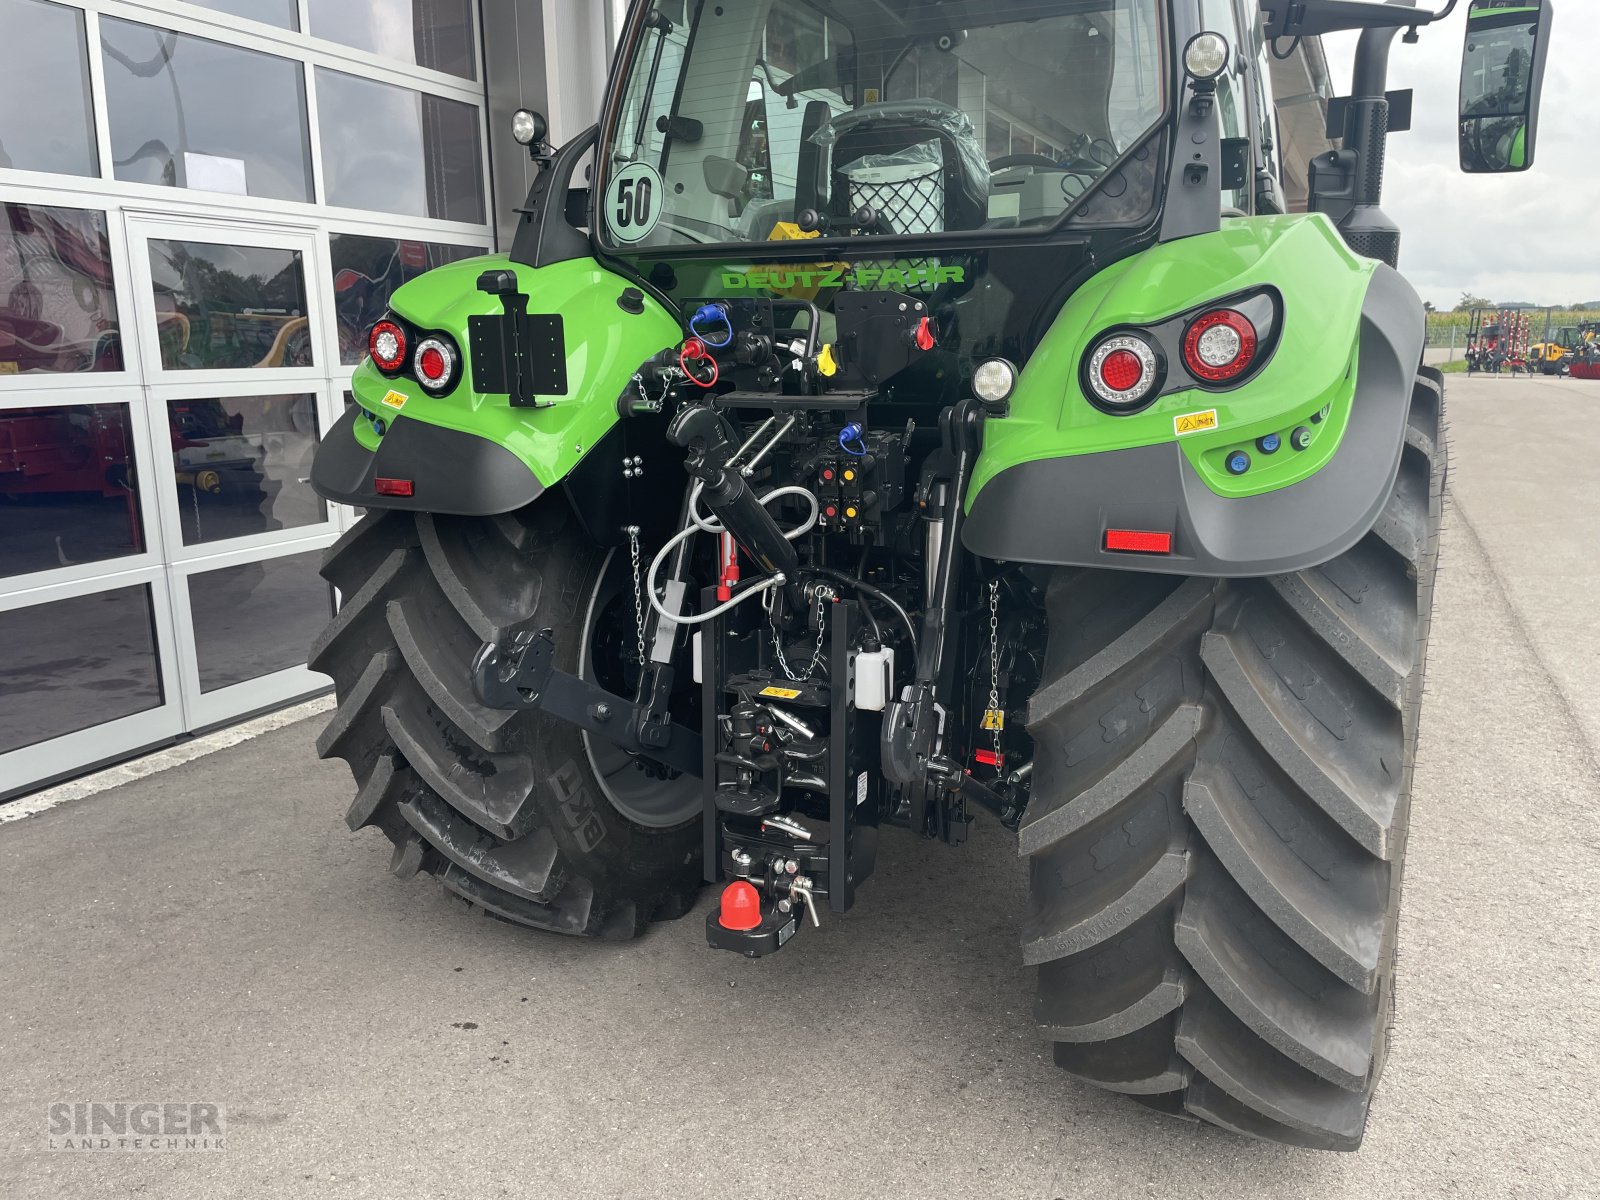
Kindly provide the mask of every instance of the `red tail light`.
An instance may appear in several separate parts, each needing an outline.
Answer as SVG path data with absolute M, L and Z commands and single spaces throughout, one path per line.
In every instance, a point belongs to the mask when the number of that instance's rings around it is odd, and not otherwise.
M 392 320 L 384 319 L 374 325 L 369 336 L 369 352 L 376 366 L 382 371 L 391 373 L 401 370 L 407 361 L 407 337 L 404 329 Z
M 1132 334 L 1119 334 L 1104 339 L 1096 345 L 1085 364 L 1084 380 L 1091 395 L 1104 410 L 1120 415 L 1141 409 L 1154 394 L 1161 377 L 1160 361 L 1150 343 L 1140 336 Z
M 1186 369 L 1197 378 L 1208 383 L 1225 383 L 1244 374 L 1255 360 L 1259 343 L 1256 327 L 1241 313 L 1230 308 L 1207 312 L 1191 323 L 1184 336 L 1183 353 Z

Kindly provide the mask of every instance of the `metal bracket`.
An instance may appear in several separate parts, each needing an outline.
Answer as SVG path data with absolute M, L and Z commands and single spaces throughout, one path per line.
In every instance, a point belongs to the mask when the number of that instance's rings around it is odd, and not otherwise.
M 489 708 L 516 710 L 542 710 L 626 750 L 697 778 L 702 775 L 702 739 L 698 733 L 676 724 L 651 723 L 652 740 L 659 738 L 660 745 L 645 745 L 638 735 L 649 719 L 648 710 L 574 675 L 557 669 L 554 664 L 555 644 L 552 629 L 518 632 L 507 643 L 485 643 L 474 659 L 471 684 L 478 699 Z

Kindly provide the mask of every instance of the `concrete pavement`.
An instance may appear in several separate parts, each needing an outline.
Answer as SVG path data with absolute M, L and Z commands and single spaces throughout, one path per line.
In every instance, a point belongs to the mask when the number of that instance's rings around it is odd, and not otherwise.
M 8 881 L 0 941 L 0 1197 L 657 1197 L 742 1196 L 1225 1197 L 1588 1197 L 1600 1195 L 1600 971 L 1600 776 L 1593 602 L 1600 512 L 1600 468 L 1591 452 L 1600 384 L 1452 379 L 1455 505 L 1447 530 L 1413 821 L 1394 1047 L 1363 1151 L 1343 1157 L 1276 1148 L 1165 1118 L 1062 1077 L 1031 1028 L 1032 982 L 1015 945 L 1025 874 L 1002 830 L 986 819 L 960 852 L 894 835 L 855 912 L 759 965 L 705 950 L 699 912 L 624 946 L 538 936 L 472 916 L 432 884 L 387 875 L 388 846 L 375 831 L 349 837 L 340 822 L 351 789 L 342 765 L 316 762 L 312 721 L 0 828 L 0 875 Z M 46 1152 L 46 1105 L 55 1100 L 204 1100 L 227 1105 L 227 1150 L 209 1155 Z M 936 870 L 943 900 L 917 891 Z

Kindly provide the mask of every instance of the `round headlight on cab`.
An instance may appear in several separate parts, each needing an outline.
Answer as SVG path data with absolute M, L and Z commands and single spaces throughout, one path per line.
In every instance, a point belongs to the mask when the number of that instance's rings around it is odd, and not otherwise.
M 1186 73 L 1193 79 L 1203 81 L 1211 80 L 1221 75 L 1228 65 L 1230 53 L 1227 39 L 1219 33 L 1207 31 L 1196 35 L 1186 46 L 1183 60 Z
M 542 115 L 529 109 L 517 109 L 512 118 L 512 136 L 520 145 L 529 146 L 542 142 L 547 131 L 547 125 Z

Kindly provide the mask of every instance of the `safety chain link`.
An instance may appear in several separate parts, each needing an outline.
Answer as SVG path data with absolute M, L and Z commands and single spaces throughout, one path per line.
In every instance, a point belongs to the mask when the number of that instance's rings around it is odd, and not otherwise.
M 624 528 L 629 538 L 634 608 L 636 623 L 638 660 L 642 671 L 647 661 L 641 567 L 640 528 L 634 524 Z
M 989 583 L 989 646 L 991 665 L 991 680 L 988 703 L 988 718 L 985 723 L 992 729 L 994 750 L 999 768 L 1004 717 L 1000 704 L 998 685 L 998 629 L 999 579 Z
M 811 660 L 803 674 L 796 674 L 787 660 L 784 652 L 781 634 L 769 608 L 769 621 L 778 663 L 790 681 L 800 683 L 809 681 L 820 664 L 823 654 L 826 629 L 825 620 L 826 604 L 835 598 L 836 593 L 824 585 L 818 585 L 816 592 L 816 608 L 817 640 Z

